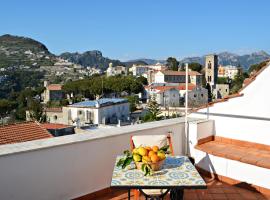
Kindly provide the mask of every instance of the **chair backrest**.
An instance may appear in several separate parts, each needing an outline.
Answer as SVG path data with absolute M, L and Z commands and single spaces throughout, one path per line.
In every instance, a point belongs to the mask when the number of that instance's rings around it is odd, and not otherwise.
M 142 146 L 152 146 L 156 145 L 160 148 L 166 145 L 169 145 L 171 154 L 174 155 L 174 154 L 171 137 L 170 134 L 165 134 L 167 135 L 135 135 L 130 137 L 130 142 L 131 150 L 132 150 L 137 147 Z

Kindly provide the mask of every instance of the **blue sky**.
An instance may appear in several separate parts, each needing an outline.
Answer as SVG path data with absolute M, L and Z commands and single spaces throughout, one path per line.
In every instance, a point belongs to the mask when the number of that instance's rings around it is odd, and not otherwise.
M 35 0 L 2 0 L 1 4 L 0 19 L 0 35 L 7 33 L 17 35 L 30 37 L 40 41 L 46 45 L 52 53 L 58 54 L 66 51 L 79 52 L 96 49 L 101 50 L 104 56 L 117 59 L 125 60 L 137 58 L 147 58 L 164 59 L 170 56 L 181 58 L 188 56 L 196 56 L 214 52 L 228 51 L 243 54 L 259 50 L 270 52 L 270 0 L 264 0 L 141 0 Z

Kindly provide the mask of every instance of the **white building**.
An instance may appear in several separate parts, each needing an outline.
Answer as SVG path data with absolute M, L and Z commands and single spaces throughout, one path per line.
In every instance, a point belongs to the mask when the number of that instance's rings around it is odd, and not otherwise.
M 109 66 L 106 71 L 106 75 L 108 76 L 123 75 L 127 75 L 127 68 L 124 66 L 115 66 L 114 68 L 112 63 L 110 63 Z
M 131 72 L 133 76 L 137 76 L 135 77 L 141 76 L 148 76 L 148 72 L 150 71 L 154 72 L 152 71 L 158 71 L 165 70 L 168 68 L 165 65 L 158 63 L 154 65 L 133 65 L 130 69 L 129 67 L 129 72 Z M 149 77 L 145 77 L 147 78 Z
M 155 78 L 154 82 L 157 83 L 185 83 L 185 81 L 186 73 L 183 71 L 175 71 L 167 70 L 165 71 L 160 71 L 155 74 Z M 189 77 L 188 79 L 189 83 L 191 83 L 197 86 L 201 86 L 202 82 L 202 74 L 199 73 L 195 71 L 192 71 L 188 72 Z
M 225 66 L 221 66 L 221 64 L 218 68 L 218 77 L 224 77 L 228 78 L 227 77 L 231 79 L 234 79 L 236 75 L 239 75 L 237 74 L 242 73 L 242 69 L 238 67 L 230 65 Z
M 143 74 L 148 72 L 149 69 L 147 65 L 133 65 L 130 69 L 129 67 L 129 72 L 133 74 L 131 75 L 138 77 L 138 76 L 142 76 Z
M 77 103 L 64 107 L 63 108 L 63 118 L 64 124 L 73 125 L 77 125 L 81 126 L 89 124 L 115 124 L 119 123 L 119 120 L 123 122 L 128 120 L 130 111 L 129 108 L 129 104 L 126 99 L 113 99 L 106 98 L 92 101 L 85 101 Z

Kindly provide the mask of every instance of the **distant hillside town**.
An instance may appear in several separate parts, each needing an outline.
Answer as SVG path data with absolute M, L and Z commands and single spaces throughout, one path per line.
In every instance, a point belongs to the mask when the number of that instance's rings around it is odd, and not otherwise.
M 251 62 L 259 61 L 247 68 L 242 65 L 244 57 L 238 58 L 233 56 L 235 62 L 231 62 L 232 54 L 209 54 L 199 59 L 188 58 L 180 60 L 170 56 L 166 61 L 160 60 L 143 59 L 124 62 L 103 57 L 102 53 L 96 50 L 83 53 L 64 53 L 59 56 L 52 54 L 43 43 L 27 38 L 3 34 L 0 38 L 0 120 L 2 124 L 21 121 L 36 121 L 49 124 L 59 124 L 51 127 L 65 127 L 64 130 L 68 130 L 72 127 L 94 129 L 99 128 L 114 127 L 165 119 L 184 115 L 185 99 L 187 95 L 189 109 L 197 108 L 216 100 L 224 98 L 239 91 L 249 78 L 265 64 L 265 58 L 270 57 L 264 51 L 245 57 Z M 185 68 L 188 62 L 188 94 L 185 85 L 186 77 Z M 59 135 L 74 133 L 73 131 L 60 131 Z

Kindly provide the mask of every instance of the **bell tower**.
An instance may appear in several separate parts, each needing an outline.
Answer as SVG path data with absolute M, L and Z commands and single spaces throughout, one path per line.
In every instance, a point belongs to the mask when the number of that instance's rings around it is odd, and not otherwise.
M 211 87 L 215 85 L 217 83 L 218 71 L 218 56 L 214 54 L 210 54 L 212 55 L 207 55 L 205 59 L 205 73 L 206 83 L 209 83 Z

